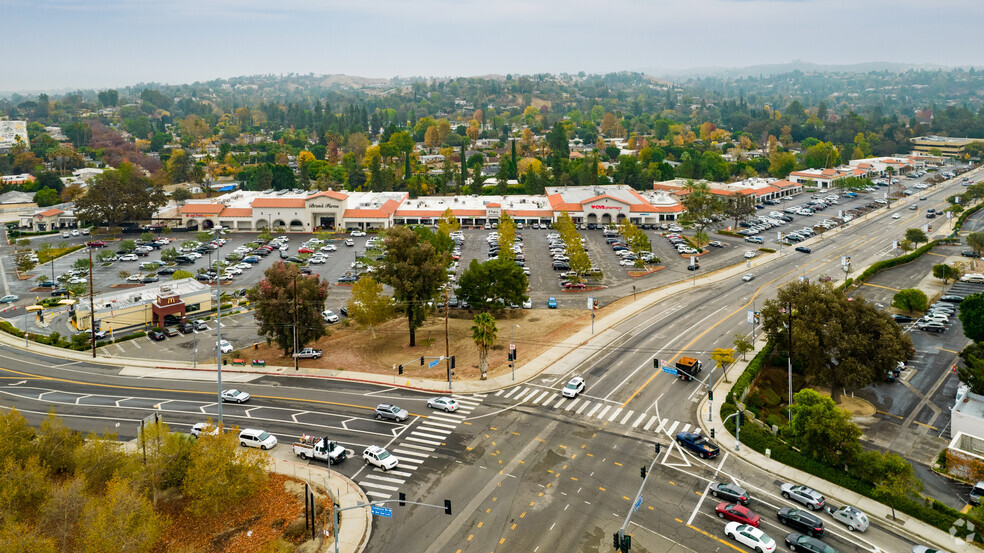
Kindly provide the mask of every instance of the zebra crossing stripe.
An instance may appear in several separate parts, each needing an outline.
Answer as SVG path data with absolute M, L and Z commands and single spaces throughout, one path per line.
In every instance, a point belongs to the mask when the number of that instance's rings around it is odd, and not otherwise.
M 625 417 L 621 420 L 619 424 L 624 425 L 625 425 L 630 418 L 636 413 L 630 410 L 626 412 Z
M 604 417 L 606 413 L 610 410 L 611 406 L 607 405 L 605 405 L 601 412 L 598 414 L 598 418 L 600 419 Z
M 430 440 L 419 438 L 412 436 L 407 436 L 406 440 L 430 445 L 439 446 L 443 443 L 440 440 L 436 441 L 434 440 Z
M 494 395 L 496 396 L 500 396 L 503 392 L 505 390 L 497 390 Z
M 423 459 L 429 458 L 428 454 L 421 452 L 394 448 L 393 452 L 402 455 L 409 455 L 413 457 L 419 457 Z
M 448 436 L 452 431 L 451 429 L 432 427 L 428 425 L 422 425 L 417 428 L 418 431 L 422 431 L 436 434 L 442 437 Z
M 645 432 L 646 431 L 649 431 L 653 424 L 658 420 L 656 416 L 654 414 L 643 428 Z
M 520 400 L 517 401 L 521 402 L 524 402 L 530 399 L 537 394 L 540 390 L 536 389 L 532 389 L 529 394 L 524 397 Z
M 373 496 L 374 498 L 385 499 L 389 499 L 393 496 L 392 495 L 374 491 L 372 490 L 366 490 L 365 494 Z
M 399 484 L 404 484 L 406 480 L 394 478 L 381 476 L 371 473 L 366 475 L 366 478 L 370 478 L 370 479 Z
M 688 432 L 691 427 L 692 426 L 688 423 L 682 428 L 681 432 Z
M 610 417 L 611 418 L 607 418 L 608 422 L 612 422 L 623 410 L 622 408 L 616 408 L 612 413 Z
M 535 404 L 539 404 L 546 396 L 550 394 L 550 392 L 549 391 L 545 391 L 531 403 Z
M 672 435 L 673 435 L 675 430 L 679 424 L 679 421 L 674 421 L 673 423 L 667 431 L 667 434 Z
M 581 398 L 574 398 L 565 406 L 565 410 L 570 411 L 577 403 L 581 401 Z
M 638 427 L 639 424 L 646 418 L 646 414 L 642 413 L 638 418 L 632 425 L 633 428 Z
M 568 399 L 561 396 L 560 396 L 557 401 L 553 406 L 553 408 L 558 408 L 562 406 L 567 400 Z
M 431 434 L 419 431 L 415 431 L 410 434 L 410 436 L 414 436 L 433 439 L 434 440 L 438 440 L 438 444 L 447 437 L 435 434 Z
M 426 420 L 426 426 L 431 427 L 439 427 L 448 429 L 452 430 L 456 429 L 459 425 L 455 425 L 435 422 L 431 419 Z
M 655 431 L 657 433 L 661 433 L 664 428 L 664 427 L 668 421 L 667 419 L 662 419 L 658 427 Z
M 504 398 L 508 399 L 515 393 L 521 389 L 525 388 L 515 387 L 505 394 Z
M 408 477 L 412 476 L 412 473 L 399 471 L 397 470 L 391 470 L 387 473 L 398 476 Z M 396 451 L 398 450 L 393 450 Z
M 445 422 L 458 424 L 465 418 L 464 415 L 456 415 L 452 413 L 443 413 L 443 412 L 439 414 L 429 415 L 427 419 L 428 421 L 433 420 Z
M 398 491 L 400 487 L 396 487 L 387 485 L 379 484 L 369 481 L 364 480 L 359 483 L 363 486 L 367 486 L 384 490 L 391 491 Z
M 586 401 L 581 404 L 581 405 L 577 410 L 576 412 L 579 416 L 591 403 Z
M 401 447 L 408 447 L 414 449 L 431 453 L 437 449 L 435 448 L 403 443 Z
M 602 407 L 602 405 L 600 404 L 594 404 L 594 406 L 587 414 L 588 417 L 593 416 L 596 411 Z

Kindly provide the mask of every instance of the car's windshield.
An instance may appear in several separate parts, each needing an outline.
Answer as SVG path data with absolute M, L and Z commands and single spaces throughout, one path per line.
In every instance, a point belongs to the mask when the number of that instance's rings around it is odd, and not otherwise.
M 258 439 L 261 441 L 266 441 L 270 436 L 269 432 L 263 431 L 258 435 Z
M 387 458 L 391 456 L 389 452 L 385 450 L 381 450 L 378 454 L 378 459 L 382 460 Z

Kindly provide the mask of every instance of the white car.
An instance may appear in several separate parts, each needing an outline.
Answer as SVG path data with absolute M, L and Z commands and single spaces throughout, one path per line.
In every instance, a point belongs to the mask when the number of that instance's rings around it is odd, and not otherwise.
M 350 236 L 355 237 L 362 237 L 366 236 L 366 232 L 359 230 L 352 230 L 354 231 L 350 232 Z
M 901 218 L 901 214 L 900 213 L 896 213 L 892 215 L 893 220 L 894 219 L 899 219 Z
M 389 470 L 397 467 L 399 463 L 399 459 L 390 453 L 384 448 L 377 446 L 370 446 L 364 450 L 363 457 L 365 463 L 374 465 L 384 470 Z
M 523 309 L 532 309 L 533 303 L 531 298 L 527 298 L 527 299 L 523 301 L 522 305 Z
M 137 261 L 138 257 L 136 254 L 135 254 L 129 253 L 131 254 L 125 254 L 121 256 L 120 256 L 119 260 L 122 261 Z
M 328 244 L 326 245 L 321 247 L 320 250 L 324 252 L 332 252 L 337 251 L 337 247 L 333 244 Z
M 315 255 L 308 259 L 309 264 L 322 264 L 326 263 L 326 258 L 323 257 L 319 255 Z
M 219 431 L 218 427 L 214 424 L 205 422 L 206 423 L 198 423 L 193 426 L 190 431 L 191 434 L 197 437 L 200 437 L 204 434 L 213 435 L 218 435 Z
M 230 353 L 233 351 L 233 347 L 230 342 L 225 340 L 221 340 L 219 344 L 220 351 L 223 353 Z M 248 393 L 247 396 L 248 399 Z
M 748 547 L 757 552 L 766 553 L 773 553 L 776 549 L 776 542 L 762 531 L 755 527 L 737 522 L 730 522 L 725 527 L 725 535 L 730 538 Z
M 221 397 L 224 402 L 232 402 L 241 404 L 249 400 L 251 396 L 249 393 L 235 389 L 222 390 Z
M 256 447 L 262 450 L 267 450 L 273 448 L 277 443 L 277 438 L 264 430 L 246 428 L 241 431 L 239 435 L 239 439 L 241 447 Z
M 585 390 L 585 382 L 583 378 L 579 377 L 574 377 L 568 382 L 562 390 L 562 395 L 567 398 L 575 398 L 579 394 Z
M 452 398 L 444 396 L 436 398 L 433 398 L 427 401 L 427 407 L 442 410 L 446 412 L 452 412 L 457 410 L 459 406 L 458 402 Z
M 333 324 L 339 321 L 339 317 L 330 310 L 326 310 L 322 312 L 322 316 L 325 322 Z
M 238 263 L 235 267 L 241 270 L 246 270 L 252 268 L 252 264 L 248 263 Z
M 755 277 L 753 274 L 749 273 L 748 274 L 744 274 L 742 277 L 742 281 L 747 282 L 748 282 L 754 279 Z
M 143 275 L 141 274 L 134 274 L 126 278 L 126 281 L 131 282 L 139 282 L 143 279 Z
M 80 236 L 80 234 L 79 230 L 72 230 L 71 232 L 71 236 L 75 237 Z
M 744 255 L 745 258 L 750 259 L 755 257 L 758 255 L 753 251 L 746 251 Z
M 635 260 L 629 259 L 623 259 L 619 261 L 620 266 L 635 266 L 636 263 Z

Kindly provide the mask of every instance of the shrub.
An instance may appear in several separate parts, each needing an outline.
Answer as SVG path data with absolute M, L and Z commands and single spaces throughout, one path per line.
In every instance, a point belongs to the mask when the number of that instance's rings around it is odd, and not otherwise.
M 761 369 L 766 360 L 772 353 L 774 346 L 772 342 L 768 342 L 758 354 L 754 357 L 745 370 L 736 380 L 734 385 L 728 395 L 727 401 L 733 403 L 737 402 L 741 396 L 757 375 Z

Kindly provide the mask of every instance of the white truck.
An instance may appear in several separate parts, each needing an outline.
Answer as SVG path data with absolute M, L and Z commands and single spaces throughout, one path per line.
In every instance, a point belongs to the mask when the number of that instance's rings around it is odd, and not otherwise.
M 298 352 L 293 355 L 300 359 L 304 358 L 317 359 L 322 356 L 322 350 L 318 349 L 310 348 L 304 348 Z
M 300 440 L 292 445 L 293 452 L 303 460 L 314 459 L 325 461 L 331 464 L 336 464 L 345 460 L 351 452 L 336 442 L 330 440 L 326 437 L 322 438 L 315 438 L 311 436 L 303 435 Z

